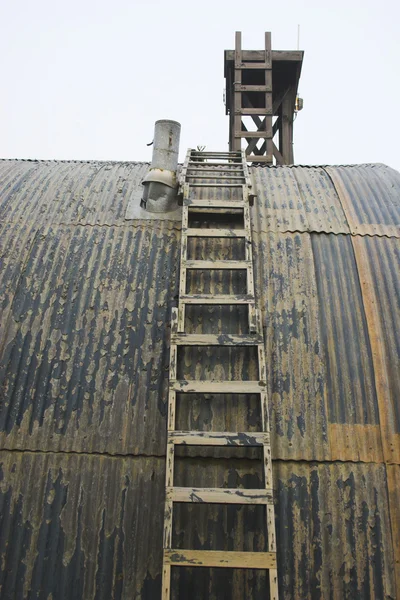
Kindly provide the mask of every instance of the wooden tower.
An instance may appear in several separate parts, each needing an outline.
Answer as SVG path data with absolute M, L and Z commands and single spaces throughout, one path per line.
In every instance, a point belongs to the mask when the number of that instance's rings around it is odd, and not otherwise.
M 293 150 L 293 125 L 298 85 L 301 71 L 303 56 L 303 51 L 271 51 L 271 32 L 265 32 L 265 48 L 261 50 L 242 50 L 241 41 L 241 32 L 236 32 L 235 50 L 225 50 L 224 70 L 226 82 L 226 114 L 229 114 L 229 151 L 239 151 L 245 149 L 248 162 L 255 162 L 273 164 L 275 158 L 276 164 L 290 164 L 294 163 Z

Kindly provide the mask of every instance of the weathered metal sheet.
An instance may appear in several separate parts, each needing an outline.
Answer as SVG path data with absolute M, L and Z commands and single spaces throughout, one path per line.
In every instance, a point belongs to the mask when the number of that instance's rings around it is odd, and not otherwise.
M 371 235 L 400 237 L 400 174 L 386 165 L 375 164 L 377 165 L 355 165 L 351 167 L 326 167 L 325 169 L 333 181 L 343 207 L 352 234 L 359 235 Z
M 165 407 L 168 379 L 168 326 L 174 297 L 177 293 L 179 257 L 179 231 L 166 222 L 149 228 L 139 222 L 133 227 L 51 226 L 40 231 L 31 245 L 28 255 L 22 254 L 23 265 L 17 269 L 20 278 L 14 295 L 5 296 L 8 306 L 12 305 L 6 326 L 7 333 L 0 358 L 0 390 L 2 401 L 0 409 L 1 446 L 5 448 L 122 453 L 163 453 L 165 440 Z M 17 237 L 22 227 L 14 225 L 14 233 Z M 14 262 L 15 251 L 8 258 Z
M 133 163 L 61 161 L 14 161 L 0 160 L 0 220 L 28 224 L 34 221 L 38 224 L 53 223 L 71 223 L 107 225 L 124 223 L 125 212 L 130 198 L 137 190 L 148 169 L 148 163 Z
M 164 459 L 152 457 L 113 457 L 89 455 L 17 452 L 1 451 L 0 456 L 0 550 L 2 565 L 0 575 L 1 597 L 7 600 L 30 598 L 103 598 L 153 600 L 160 597 L 161 579 L 161 549 L 164 487 Z M 383 599 L 395 598 L 394 564 L 385 465 L 344 463 L 316 464 L 277 461 L 274 466 L 280 594 L 285 600 L 310 598 Z M 174 541 L 179 547 L 263 549 L 265 542 L 262 510 L 249 506 L 207 507 L 194 504 L 177 511 L 174 523 Z M 184 568 L 175 582 L 173 598 L 192 597 L 196 600 L 228 598 L 236 600 L 265 598 L 265 573 L 252 571 Z M 207 461 L 200 459 L 177 460 L 177 483 L 197 482 L 202 486 L 223 486 L 256 487 L 261 481 L 256 461 L 237 460 L 226 469 L 223 460 Z M 187 525 L 193 512 L 196 512 L 196 528 Z
M 318 293 L 315 277 L 312 247 L 309 234 L 274 233 L 253 235 L 256 282 L 255 289 L 259 292 L 258 305 L 262 311 L 265 330 L 267 374 L 267 382 L 270 400 L 270 415 L 272 431 L 272 452 L 274 457 L 286 459 L 325 460 L 330 457 L 326 400 L 324 354 L 319 325 Z
M 7 338 L 7 330 L 8 316 L 11 309 L 11 305 L 27 260 L 30 252 L 31 246 L 37 232 L 37 228 L 34 223 L 29 225 L 23 225 L 0 222 L 0 355 Z
M 312 598 L 364 599 L 395 598 L 394 563 L 385 466 L 376 464 L 332 463 L 317 464 L 299 462 L 279 461 L 274 464 L 274 487 L 276 494 L 278 569 L 280 596 L 289 600 Z M 174 543 L 180 548 L 186 548 L 261 551 L 265 548 L 266 534 L 261 507 L 215 506 L 193 504 L 178 507 L 173 527 Z M 250 598 L 261 599 L 265 593 L 263 574 L 210 570 L 185 569 L 176 576 L 175 585 L 182 595 L 197 599 L 226 597 L 235 599 Z M 237 469 L 233 460 L 208 461 L 204 469 L 204 459 L 185 459 L 186 463 L 178 462 L 176 472 L 177 485 L 220 486 L 259 487 L 263 484 L 255 461 L 238 461 Z
M 43 599 L 66 600 L 113 598 L 117 600 L 137 598 L 143 600 L 154 600 L 160 596 L 161 576 L 164 479 L 164 460 L 152 457 L 121 457 L 115 458 L 85 454 L 55 454 L 1 451 L 0 456 L 0 595 L 3 600 Z
M 352 240 L 361 284 L 373 359 L 384 455 L 386 461 L 400 464 L 400 376 L 400 252 L 399 243 L 396 238 L 362 237 L 357 236 Z
M 287 462 L 280 462 L 273 467 L 277 481 L 273 488 L 277 491 L 277 516 L 278 564 L 280 568 L 280 590 L 285 600 L 309 598 L 330 599 L 391 599 L 396 597 L 393 566 L 394 562 L 388 500 L 386 489 L 387 482 L 384 465 L 343 463 L 319 464 L 295 464 Z
M 0 581 L 2 598 L 158 598 L 160 594 L 161 548 L 170 313 L 177 296 L 180 233 L 177 224 L 135 220 L 126 224 L 125 210 L 149 165 L 110 163 L 0 161 L 0 446 L 4 448 L 0 481 Z M 398 465 L 387 467 L 373 461 L 400 462 L 399 371 L 399 248 L 395 234 L 399 176 L 385 167 L 342 167 L 357 193 L 351 203 L 364 226 L 357 231 L 339 185 L 340 201 L 323 168 L 254 168 L 255 177 L 271 177 L 264 185 L 269 208 L 256 202 L 252 209 L 256 287 L 265 330 L 272 425 L 272 437 L 277 496 L 279 571 L 281 595 L 286 598 L 396 598 L 393 552 L 399 553 Z M 263 518 L 251 507 L 232 507 L 202 515 L 196 531 L 180 508 L 183 523 L 174 525 L 177 543 L 261 549 L 266 538 L 260 532 Z M 190 394 L 177 400 L 177 417 L 181 428 L 258 431 L 260 427 L 257 396 Z M 225 449 L 212 462 L 194 448 L 197 457 L 177 458 L 176 483 L 193 481 L 199 486 L 256 487 L 262 483 L 257 451 L 240 448 L 222 467 Z M 233 583 L 235 600 L 265 598 L 265 575 L 251 571 L 189 570 L 180 579 L 180 597 L 230 598 Z M 252 358 L 228 356 L 202 349 L 201 367 L 192 351 L 186 356 L 186 376 L 206 379 L 255 377 Z M 191 259 L 243 259 L 243 248 L 237 240 L 207 241 L 193 240 L 189 248 Z M 241 292 L 245 281 L 241 273 L 189 274 L 188 290 L 204 284 L 210 292 Z M 232 330 L 233 312 L 212 307 L 202 320 L 193 306 L 186 316 L 192 333 Z M 366 203 L 386 205 L 368 219 L 359 207 Z M 235 321 L 238 333 L 246 333 L 246 314 Z M 213 188 L 207 197 L 220 197 L 221 189 Z M 326 234 L 349 233 L 348 221 L 354 236 Z M 327 463 L 338 458 L 346 463 Z M 370 188 L 360 187 L 364 178 Z
M 259 231 L 287 232 L 322 231 L 328 233 L 348 233 L 349 229 L 346 218 L 336 191 L 329 177 L 321 167 L 252 167 L 251 171 L 253 177 L 257 208 L 254 221 L 255 228 Z
M 378 408 L 372 355 L 358 272 L 353 249 L 351 237 L 342 235 L 312 234 L 311 237 L 319 302 L 319 323 L 321 334 L 321 344 L 325 360 L 325 385 L 328 408 L 331 454 L 331 460 L 349 460 L 382 461 L 382 457 Z

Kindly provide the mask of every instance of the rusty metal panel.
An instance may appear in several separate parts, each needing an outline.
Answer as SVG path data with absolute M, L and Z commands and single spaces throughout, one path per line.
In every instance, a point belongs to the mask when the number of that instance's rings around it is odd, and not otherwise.
M 352 234 L 400 237 L 400 174 L 386 165 L 377 164 L 373 165 L 356 165 L 349 167 L 325 167 L 335 186 L 344 210 Z
M 400 408 L 399 404 L 400 390 L 400 300 L 400 254 L 399 243 L 396 238 L 364 237 L 357 236 L 352 239 L 360 278 L 372 352 L 379 410 L 382 441 L 385 460 L 389 462 L 400 464 Z
M 315 271 L 319 300 L 319 321 L 326 368 L 326 393 L 328 408 L 331 455 L 331 460 L 352 460 L 383 461 L 379 422 L 379 417 L 372 356 L 357 267 L 354 254 L 351 237 L 342 235 L 311 234 L 311 238 L 314 257 Z
M 2 448 L 15 449 L 107 452 L 112 454 L 129 453 L 163 453 L 165 440 L 165 407 L 168 378 L 168 342 L 171 307 L 177 293 L 180 231 L 167 223 L 147 227 L 139 223 L 134 227 L 49 226 L 38 233 L 23 264 L 19 269 L 20 279 L 14 295 L 6 296 L 6 302 L 12 307 L 8 314 L 7 333 L 0 358 L 0 391 L 2 399 L 0 417 Z M 9 259 L 14 261 L 15 253 L 11 252 Z
M 135 193 L 148 169 L 148 163 L 132 163 L 64 161 L 14 161 L 0 160 L 0 221 L 17 222 L 26 225 L 34 221 L 38 224 L 55 223 L 73 223 L 97 225 L 123 224 L 126 209 L 131 195 Z
M 394 563 L 385 466 L 369 463 L 315 463 L 276 461 L 273 469 L 276 501 L 279 595 L 287 600 L 345 598 L 351 600 L 356 599 L 395 598 Z M 262 551 L 265 546 L 266 534 L 261 507 L 220 506 L 192 504 L 178 507 L 173 526 L 174 543 L 180 548 Z M 260 574 L 251 573 L 252 586 L 243 571 L 209 570 L 186 569 L 176 579 L 174 600 L 187 596 L 199 600 L 206 597 L 212 600 L 223 597 L 240 600 L 244 598 L 261 599 L 265 593 L 265 582 Z M 211 486 L 257 488 L 262 486 L 261 470 L 256 461 L 208 460 L 206 469 L 202 458 L 176 462 L 176 485 L 207 487 Z
M 277 493 L 277 538 L 280 592 L 286 600 L 309 598 L 332 599 L 386 599 L 395 598 L 394 564 L 385 465 L 344 463 L 314 464 L 280 462 L 273 467 L 277 483 L 273 486 Z
M 251 172 L 253 177 L 257 210 L 255 215 L 254 226 L 259 231 L 289 232 L 322 231 L 328 233 L 349 233 L 349 227 L 339 199 L 331 180 L 322 168 L 318 167 L 252 167 Z
M 262 311 L 265 330 L 267 374 L 267 382 L 270 399 L 270 410 L 272 433 L 272 451 L 274 457 L 284 459 L 327 460 L 330 456 L 328 437 L 324 356 L 318 318 L 319 313 L 318 294 L 315 276 L 312 246 L 309 234 L 272 233 L 253 236 L 256 280 L 256 289 L 259 293 L 258 304 Z
M 1 451 L 0 456 L 0 498 L 1 508 L 0 531 L 2 566 L 0 581 L 3 599 L 47 597 L 70 599 L 83 598 L 103 598 L 153 600 L 160 596 L 161 550 L 164 485 L 164 459 L 153 457 L 118 457 Z M 385 465 L 344 463 L 324 464 L 279 461 L 274 464 L 280 594 L 286 599 L 329 598 L 395 598 L 392 544 Z M 184 547 L 193 542 L 201 547 L 262 547 L 265 538 L 251 535 L 253 530 L 262 531 L 259 509 L 231 505 L 222 508 L 222 518 L 212 506 L 210 514 L 203 506 L 195 528 L 181 510 L 174 522 L 175 542 Z M 266 597 L 262 573 L 252 576 L 252 572 L 210 569 L 194 569 L 180 575 L 181 597 L 203 600 L 205 592 L 211 600 L 227 597 L 234 600 L 250 597 L 257 600 Z M 195 473 L 200 486 L 216 485 L 254 487 L 260 484 L 260 472 L 255 461 L 239 460 L 225 469 L 223 460 L 209 461 L 205 470 L 203 458 L 177 461 L 177 483 L 188 482 L 187 473 Z M 172 597 L 177 600 L 178 582 Z M 190 510 L 195 511 L 200 507 L 191 504 Z
M 115 598 L 152 600 L 160 595 L 162 517 L 164 486 L 165 421 L 170 313 L 177 294 L 180 232 L 177 224 L 124 220 L 126 206 L 148 166 L 123 163 L 0 161 L 0 395 L 0 443 L 3 449 L 0 477 L 0 585 L 3 598 Z M 266 202 L 252 207 L 256 288 L 265 326 L 276 490 L 280 589 L 284 598 L 395 598 L 393 547 L 398 554 L 397 465 L 388 467 L 388 481 L 379 449 L 381 427 L 385 461 L 400 462 L 399 371 L 399 240 L 376 236 L 396 234 L 393 208 L 398 197 L 399 176 L 384 166 L 332 168 L 354 182 L 353 208 L 362 206 L 365 181 L 375 190 L 369 197 L 371 215 L 381 223 L 376 231 L 362 212 L 364 230 L 375 237 L 326 235 L 350 232 L 345 222 L 355 223 L 340 187 L 340 202 L 323 168 L 252 168 Z M 189 506 L 176 512 L 184 521 L 173 525 L 177 543 L 219 544 L 224 548 L 262 549 L 265 538 L 258 508 L 233 506 L 222 509 Z M 247 423 L 251 432 L 261 428 L 256 397 L 227 396 L 199 398 L 192 394 L 177 402 L 177 417 L 182 426 L 239 430 Z M 196 476 L 196 485 L 257 487 L 263 483 L 258 452 L 241 449 L 223 465 L 223 457 L 205 461 L 203 450 L 195 457 L 177 455 L 176 484 Z M 265 578 L 258 571 L 188 570 L 181 580 L 181 597 L 220 599 L 226 597 L 242 600 L 246 598 L 265 599 Z M 205 352 L 200 366 L 193 352 L 186 361 L 187 372 L 206 378 L 255 376 L 253 360 Z M 243 250 L 234 240 L 192 240 L 192 258 L 241 259 Z M 192 331 L 231 327 L 232 313 L 212 307 L 203 322 L 192 309 L 186 316 Z M 243 275 L 189 275 L 187 287 L 194 289 L 200 276 L 211 291 L 241 290 Z M 188 509 L 204 511 L 196 530 Z M 236 324 L 241 332 L 248 322 L 243 314 Z M 327 463 L 334 458 L 367 463 Z M 214 188 L 207 197 L 219 197 L 222 189 Z M 156 454 L 145 459 L 134 454 Z M 379 215 L 373 206 L 382 202 Z
M 105 456 L 0 451 L 0 554 L 1 558 L 0 587 L 2 600 L 45 598 L 71 600 L 101 598 L 154 600 L 160 596 L 161 580 L 163 502 L 164 486 L 164 459 L 152 457 L 125 457 L 113 458 Z

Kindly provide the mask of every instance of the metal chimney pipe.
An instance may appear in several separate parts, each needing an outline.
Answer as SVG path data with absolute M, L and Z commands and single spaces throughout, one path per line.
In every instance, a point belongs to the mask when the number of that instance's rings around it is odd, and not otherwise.
M 178 209 L 177 196 L 177 190 L 178 186 L 176 177 L 178 161 L 181 124 L 171 120 L 158 120 L 155 124 L 152 160 L 150 170 L 142 182 L 144 189 L 141 205 L 148 211 L 158 213 L 169 212 Z

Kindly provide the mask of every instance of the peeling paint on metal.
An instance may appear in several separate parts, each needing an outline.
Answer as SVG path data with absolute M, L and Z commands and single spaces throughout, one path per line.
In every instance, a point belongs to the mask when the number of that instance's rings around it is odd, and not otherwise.
M 358 272 L 350 236 L 329 236 L 325 234 L 311 234 L 319 302 L 319 320 L 326 367 L 326 394 L 328 405 L 331 460 L 382 460 L 378 407 L 372 355 Z
M 278 559 L 282 580 L 280 589 L 285 599 L 315 598 L 360 599 L 392 599 L 396 597 L 393 567 L 393 551 L 391 537 L 385 465 L 343 463 L 323 464 L 312 464 L 280 462 L 273 469 L 278 482 L 274 486 L 277 491 L 277 519 Z
M 0 596 L 5 600 L 42 598 L 101 599 L 105 598 L 154 600 L 161 589 L 162 546 L 153 541 L 162 538 L 162 499 L 164 491 L 163 471 L 164 460 L 155 458 L 117 458 L 70 454 L 51 454 L 1 451 L 0 456 Z
M 6 598 L 153 600 L 160 596 L 160 587 L 170 316 L 177 297 L 180 231 L 177 223 L 124 218 L 128 202 L 137 192 L 148 164 L 57 161 L 0 161 L 0 447 L 0 596 Z M 279 584 L 284 599 L 394 599 L 399 592 L 398 464 L 400 460 L 399 363 L 400 252 L 398 242 L 400 175 L 382 164 L 356 167 L 253 167 L 252 171 L 258 195 L 252 211 L 256 288 L 265 331 L 268 372 L 276 496 Z M 259 510 L 251 506 L 199 507 L 203 512 L 197 530 L 190 526 L 190 513 L 200 509 L 191 505 L 178 509 L 174 530 L 177 544 L 202 547 L 260 549 L 266 544 Z M 263 484 L 258 448 L 218 448 L 214 459 L 205 459 L 205 448 L 180 448 L 175 471 L 177 485 L 257 488 Z M 180 427 L 216 431 L 259 431 L 260 415 L 257 396 L 177 394 L 177 418 Z M 265 598 L 265 574 L 258 571 L 182 568 L 179 581 L 174 567 L 174 598 L 232 598 L 236 600 Z M 189 379 L 256 378 L 252 356 L 235 354 L 232 348 L 205 349 L 186 349 L 185 376 Z M 211 293 L 244 293 L 245 280 L 240 272 L 189 273 L 187 290 L 206 289 Z M 190 259 L 244 259 L 242 240 L 192 239 L 188 247 Z M 212 306 L 202 320 L 193 306 L 186 313 L 191 333 L 232 333 L 233 309 Z M 210 187 L 202 197 L 236 199 L 236 192 Z M 247 318 L 241 311 L 236 333 L 247 333 Z
M 357 165 L 350 167 L 325 167 L 326 171 L 332 179 L 342 204 L 352 234 L 357 235 L 400 237 L 400 174 L 386 165 Z
M 395 598 L 395 585 L 393 569 L 393 550 L 390 532 L 391 527 L 384 465 L 344 463 L 324 464 L 279 461 L 274 463 L 274 488 L 276 492 L 278 565 L 279 587 L 282 598 L 293 600 L 308 598 L 328 599 L 333 598 L 352 600 L 356 598 L 385 599 Z M 173 527 L 174 542 L 178 548 L 187 548 L 259 551 L 265 548 L 265 517 L 259 507 L 222 506 L 193 504 L 178 507 Z M 198 573 L 196 569 L 186 569 L 175 576 L 175 587 L 181 594 L 196 598 L 224 598 L 224 588 L 228 598 L 262 598 L 265 593 L 265 582 L 260 574 L 211 569 Z M 262 479 L 255 467 L 255 461 L 238 461 L 238 467 L 234 468 L 234 461 L 214 460 L 190 459 L 190 469 L 179 461 L 176 473 L 177 485 L 209 487 L 208 486 L 254 488 L 261 487 Z M 187 523 L 196 523 L 196 527 L 187 527 Z M 254 582 L 250 587 L 249 577 Z
M 0 160 L 0 221 L 28 224 L 34 220 L 37 224 L 56 223 L 75 223 L 97 225 L 123 224 L 126 210 L 131 195 L 135 193 L 148 169 L 148 163 L 133 163 L 61 161 L 14 161 Z
M 254 182 L 254 190 L 257 195 L 256 203 L 258 208 L 254 221 L 255 230 L 266 232 L 284 232 L 323 231 L 327 233 L 348 233 L 349 229 L 346 218 L 336 191 L 330 179 L 321 167 L 275 167 L 271 168 L 253 167 L 251 170 Z
M 367 237 L 363 238 L 359 237 L 353 239 L 354 250 L 362 289 L 374 367 L 384 455 L 386 461 L 400 464 L 400 410 L 399 406 L 400 388 L 400 337 L 399 333 L 400 315 L 400 252 L 399 243 L 396 238 L 380 238 L 376 237 L 371 238 Z
M 168 325 L 178 283 L 179 232 L 166 223 L 156 227 L 146 228 L 51 226 L 41 229 L 32 245 L 14 297 L 8 297 L 9 313 L 0 366 L 0 391 L 2 398 L 0 415 L 1 445 L 5 448 L 121 453 L 163 453 L 165 437 L 165 407 L 168 379 Z M 15 235 L 21 227 L 15 224 Z
M 267 376 L 267 383 L 270 401 L 270 416 L 272 432 L 272 453 L 275 458 L 311 459 L 325 460 L 329 458 L 328 428 L 324 355 L 318 319 L 319 311 L 311 241 L 309 234 L 271 233 L 267 235 L 254 234 L 254 258 L 255 262 L 256 288 L 260 293 L 258 304 L 262 310 L 265 329 Z

